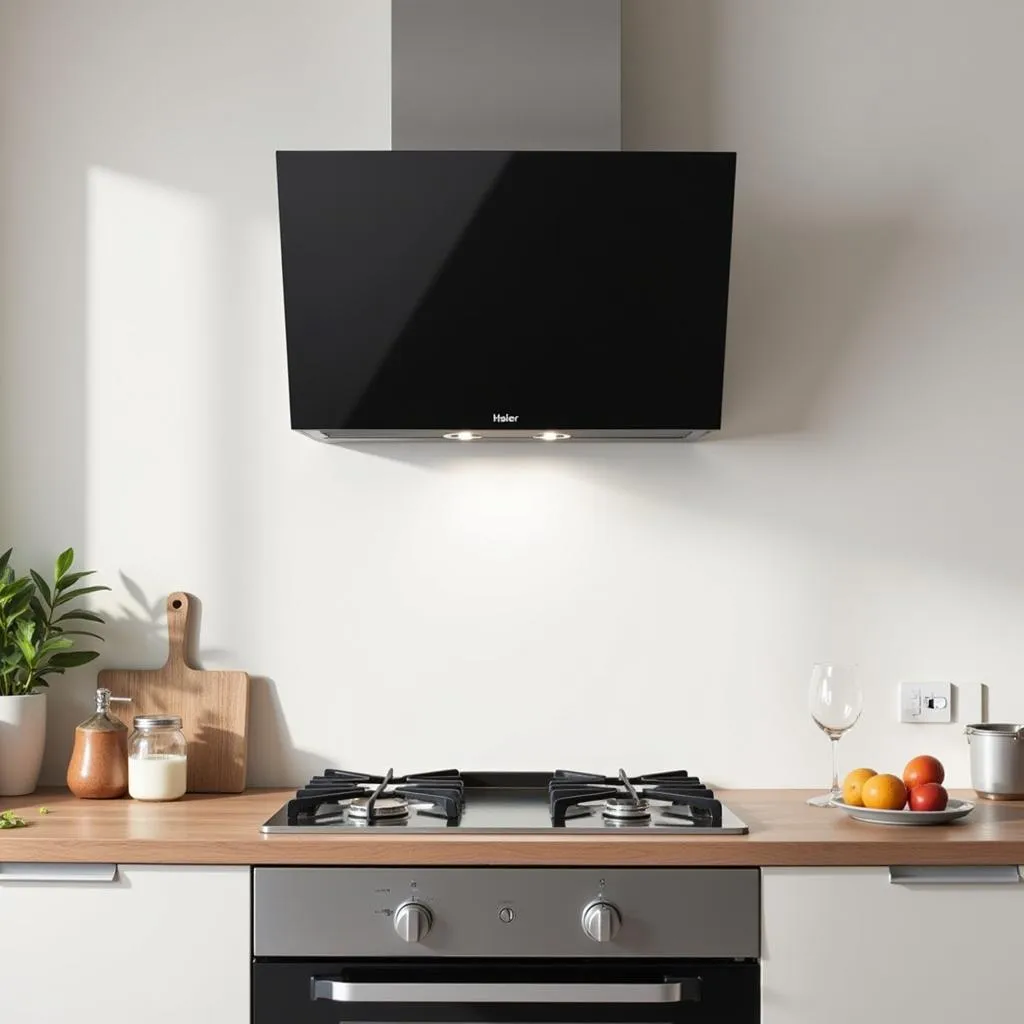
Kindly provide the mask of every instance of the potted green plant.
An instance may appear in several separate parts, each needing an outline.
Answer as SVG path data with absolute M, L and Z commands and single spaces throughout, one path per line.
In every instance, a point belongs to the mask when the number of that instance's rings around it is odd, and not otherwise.
M 11 565 L 12 549 L 0 555 L 0 795 L 23 795 L 36 789 L 45 745 L 47 678 L 92 661 L 99 653 L 87 650 L 74 650 L 77 637 L 86 636 L 102 640 L 97 633 L 77 627 L 81 623 L 104 623 L 101 615 L 73 605 L 78 599 L 93 592 L 110 589 L 103 586 L 76 586 L 93 572 L 89 571 L 71 572 L 75 552 L 69 547 L 57 557 L 51 583 L 33 569 L 26 576 L 18 576 Z

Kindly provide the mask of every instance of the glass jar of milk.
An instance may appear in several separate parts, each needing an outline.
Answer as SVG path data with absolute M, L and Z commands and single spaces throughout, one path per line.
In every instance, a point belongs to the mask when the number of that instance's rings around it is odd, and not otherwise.
M 168 801 L 182 797 L 186 793 L 187 773 L 187 742 L 181 730 L 182 718 L 176 715 L 149 715 L 134 717 L 134 731 L 129 740 L 128 777 L 128 790 L 131 797 L 138 800 Z

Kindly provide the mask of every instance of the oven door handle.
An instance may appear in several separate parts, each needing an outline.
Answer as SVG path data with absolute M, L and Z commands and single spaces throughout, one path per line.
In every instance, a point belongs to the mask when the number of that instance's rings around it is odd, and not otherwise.
M 601 1004 L 610 1003 L 661 1004 L 700 1000 L 698 979 L 661 983 L 580 984 L 566 983 L 379 983 L 351 982 L 322 978 L 313 978 L 312 999 L 351 1003 L 443 1003 L 454 1004 L 493 1003 L 556 1003 Z

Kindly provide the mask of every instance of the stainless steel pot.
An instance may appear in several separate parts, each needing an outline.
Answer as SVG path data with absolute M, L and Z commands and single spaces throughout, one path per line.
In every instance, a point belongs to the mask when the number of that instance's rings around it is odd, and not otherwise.
M 980 797 L 997 800 L 1024 799 L 1024 726 L 1001 723 L 967 725 L 965 730 L 970 748 L 971 784 Z

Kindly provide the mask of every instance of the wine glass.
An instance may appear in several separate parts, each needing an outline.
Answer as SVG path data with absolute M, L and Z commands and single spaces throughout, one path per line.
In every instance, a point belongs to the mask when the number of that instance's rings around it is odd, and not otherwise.
M 831 742 L 832 758 L 832 790 L 827 794 L 810 798 L 807 802 L 813 806 L 828 807 L 841 795 L 838 778 L 837 745 L 843 733 L 851 728 L 858 720 L 862 711 L 863 697 L 855 666 L 845 666 L 827 663 L 816 663 L 812 670 L 808 697 L 810 713 L 814 721 L 828 736 Z

